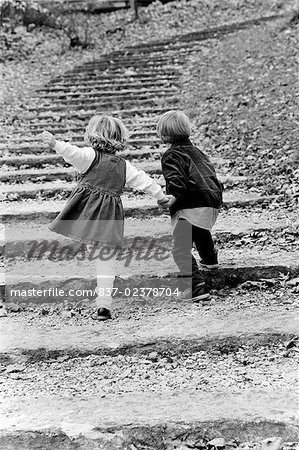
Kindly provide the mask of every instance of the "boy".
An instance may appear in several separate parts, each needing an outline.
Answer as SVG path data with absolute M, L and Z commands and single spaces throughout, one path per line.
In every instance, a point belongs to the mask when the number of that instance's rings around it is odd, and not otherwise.
M 157 126 L 157 133 L 164 143 L 171 145 L 162 157 L 162 171 L 166 181 L 166 191 L 169 196 L 168 206 L 170 210 L 174 241 L 173 254 L 175 262 L 180 270 L 183 288 L 182 298 L 198 301 L 209 297 L 209 293 L 196 261 L 191 252 L 193 242 L 201 259 L 200 263 L 203 268 L 214 269 L 218 267 L 217 255 L 211 234 L 211 230 L 217 218 L 222 202 L 222 185 L 216 176 L 214 168 L 206 155 L 190 142 L 191 127 L 189 119 L 183 111 L 167 111 L 159 120 Z M 192 284 L 189 282 L 192 276 Z

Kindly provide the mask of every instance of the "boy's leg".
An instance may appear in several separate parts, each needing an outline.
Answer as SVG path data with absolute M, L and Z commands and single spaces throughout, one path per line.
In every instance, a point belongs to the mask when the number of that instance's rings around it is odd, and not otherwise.
M 217 265 L 218 263 L 217 251 L 215 249 L 213 239 L 210 231 L 199 227 L 193 226 L 193 240 L 195 244 L 200 257 L 202 263 L 208 265 L 208 266 Z
M 187 220 L 183 219 L 179 219 L 173 233 L 174 242 L 173 243 L 173 256 L 174 260 L 178 267 L 181 273 L 182 281 L 182 287 L 185 289 L 191 288 L 190 289 L 194 290 L 199 284 L 204 283 L 203 277 L 198 268 L 197 263 L 191 252 L 192 248 L 193 239 L 192 234 L 192 226 Z

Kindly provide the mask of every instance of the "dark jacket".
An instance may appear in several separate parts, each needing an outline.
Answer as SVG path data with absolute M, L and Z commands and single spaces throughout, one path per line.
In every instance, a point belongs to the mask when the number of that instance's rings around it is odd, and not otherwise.
M 170 209 L 170 214 L 173 215 L 179 210 L 187 208 L 207 207 L 220 208 L 222 204 L 222 192 L 223 188 L 222 184 L 217 178 L 215 170 L 212 164 L 206 155 L 191 143 L 189 138 L 175 143 L 165 152 L 162 158 L 162 171 L 166 181 L 166 192 L 176 197 L 178 199 Z

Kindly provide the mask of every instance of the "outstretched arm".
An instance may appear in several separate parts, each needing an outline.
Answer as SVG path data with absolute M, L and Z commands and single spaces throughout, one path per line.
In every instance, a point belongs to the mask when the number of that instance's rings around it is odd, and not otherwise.
M 42 135 L 43 141 L 45 145 L 54 150 L 64 158 L 64 160 L 72 165 L 80 172 L 85 172 L 89 168 L 93 161 L 95 156 L 95 152 L 93 148 L 89 147 L 85 147 L 81 148 L 64 141 L 57 141 L 51 133 L 44 131 Z
M 165 196 L 160 185 L 154 181 L 151 177 L 142 170 L 139 170 L 134 166 L 127 161 L 126 162 L 126 184 L 127 186 L 140 191 L 143 191 L 157 198 L 157 200 L 164 200 Z

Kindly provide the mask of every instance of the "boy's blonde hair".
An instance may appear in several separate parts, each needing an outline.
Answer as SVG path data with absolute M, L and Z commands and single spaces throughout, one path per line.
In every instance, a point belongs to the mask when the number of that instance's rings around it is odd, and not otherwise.
M 90 120 L 86 128 L 85 135 L 84 135 L 86 142 L 92 146 L 96 143 L 105 145 L 114 146 L 119 146 L 119 144 L 125 144 L 129 137 L 129 133 L 127 129 L 121 120 L 108 115 L 94 115 Z
M 163 114 L 160 118 L 157 125 L 156 130 L 159 137 L 165 142 L 172 143 L 183 138 L 189 138 L 191 134 L 191 126 L 190 121 L 187 115 L 182 111 L 177 110 L 172 110 Z

